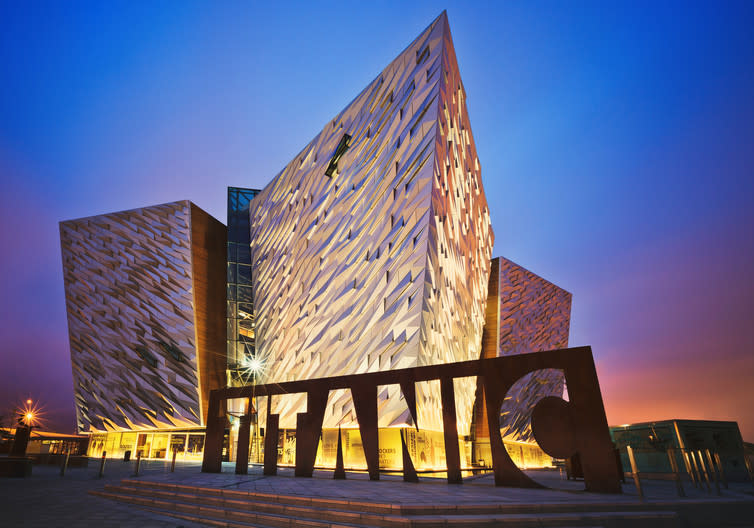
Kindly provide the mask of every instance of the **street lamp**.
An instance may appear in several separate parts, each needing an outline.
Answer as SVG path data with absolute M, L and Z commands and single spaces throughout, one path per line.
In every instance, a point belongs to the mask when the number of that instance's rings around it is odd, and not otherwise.
M 266 368 L 265 361 L 257 354 L 252 355 L 245 355 L 241 361 L 240 367 L 242 379 L 247 383 L 251 378 L 253 389 L 252 398 L 254 407 L 255 425 L 254 437 L 255 443 L 255 450 L 258 464 L 260 460 L 259 445 L 259 430 L 258 409 L 255 390 L 258 377 L 260 379 Z
M 34 406 L 32 399 L 27 399 L 24 407 L 19 406 L 16 411 L 17 417 L 17 422 L 14 436 L 14 440 L 11 449 L 10 456 L 24 456 L 30 437 L 32 428 L 37 423 L 40 412 L 38 408 Z
M 253 379 L 253 383 L 256 384 L 256 379 L 263 373 L 265 366 L 264 362 L 257 354 L 249 356 L 247 355 L 242 358 L 240 366 L 241 376 L 244 381 L 248 381 L 249 377 Z
M 17 411 L 18 419 L 18 423 L 22 425 L 31 426 L 37 425 L 38 420 L 41 413 L 39 408 L 35 406 L 32 399 L 27 399 L 23 407 L 19 406 Z

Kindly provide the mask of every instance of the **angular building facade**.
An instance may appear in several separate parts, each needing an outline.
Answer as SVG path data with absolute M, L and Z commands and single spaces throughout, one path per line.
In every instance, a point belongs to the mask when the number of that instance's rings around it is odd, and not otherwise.
M 222 315 L 225 311 L 225 226 L 187 200 L 59 223 L 78 428 L 79 432 L 95 433 L 91 449 L 145 451 L 144 456 L 166 452 L 168 443 L 179 444 L 178 431 L 182 431 L 184 449 L 200 447 L 201 439 L 185 437 L 205 424 L 208 391 L 225 386 L 225 327 Z M 138 436 L 132 432 L 144 430 L 163 431 L 161 436 Z M 167 437 L 168 431 L 175 432 L 176 439 Z
M 250 202 L 252 268 L 255 274 L 256 352 L 266 365 L 265 383 L 351 374 L 479 358 L 493 235 L 462 86 L 447 20 L 444 12 L 344 109 Z M 417 386 L 419 428 L 441 432 L 439 385 Z M 381 395 L 380 426 L 412 425 L 398 386 L 387 386 Z M 325 427 L 355 425 L 352 403 L 347 393 L 332 397 L 325 416 Z M 460 429 L 468 432 L 474 395 L 474 380 L 467 380 L 456 389 Z M 273 402 L 272 411 L 280 414 L 282 428 L 295 428 L 296 413 L 306 410 L 304 396 Z
M 449 25 L 444 12 L 312 139 L 262 190 L 228 187 L 228 228 L 187 201 L 62 222 L 60 230 L 79 431 L 93 434 L 89 454 L 117 456 L 127 449 L 152 458 L 168 457 L 167 446 L 195 454 L 200 449 L 209 391 L 218 387 L 293 381 L 431 365 L 567 347 L 571 294 L 503 258 L 491 259 L 494 237 Z M 412 418 L 398 384 L 380 387 L 378 410 L 381 467 L 401 467 L 401 429 L 417 468 L 443 467 L 445 454 L 440 383 L 416 383 L 417 423 Z M 307 411 L 305 394 L 287 394 L 267 400 L 252 398 L 256 412 L 249 412 L 245 398 L 227 402 L 226 455 L 234 456 L 241 417 L 254 423 L 250 459 L 261 461 L 261 438 L 268 408 L 280 417 L 279 462 L 293 463 L 297 414 Z M 520 450 L 533 443 L 529 421 L 533 405 L 544 396 L 563 394 L 563 376 L 556 371 L 536 371 L 516 383 L 500 412 L 506 441 Z M 334 465 L 339 428 L 343 429 L 346 467 L 361 467 L 364 460 L 353 401 L 346 389 L 330 393 L 324 418 L 317 465 Z M 488 458 L 489 436 L 475 377 L 454 381 L 458 431 L 464 465 Z
M 485 323 L 481 357 L 488 358 L 567 348 L 569 339 L 572 294 L 503 257 L 495 257 L 491 263 Z M 500 415 L 501 433 L 513 451 L 510 455 L 521 464 L 540 465 L 533 458 L 540 457 L 541 451 L 524 448 L 535 443 L 531 429 L 531 414 L 538 401 L 547 396 L 563 396 L 564 380 L 562 371 L 549 369 L 535 371 L 518 380 L 511 388 L 502 406 Z M 489 431 L 482 391 L 478 389 L 475 410 L 474 430 L 475 446 L 474 460 L 489 460 Z

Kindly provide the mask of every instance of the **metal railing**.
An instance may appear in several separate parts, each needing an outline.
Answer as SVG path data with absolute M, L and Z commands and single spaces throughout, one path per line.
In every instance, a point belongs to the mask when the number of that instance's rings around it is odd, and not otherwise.
M 630 475 L 633 479 L 640 500 L 644 501 L 644 491 L 642 487 L 642 473 L 646 479 L 650 475 L 669 475 L 675 483 L 678 497 L 687 497 L 683 485 L 682 472 L 678 464 L 678 458 L 680 457 L 685 467 L 685 471 L 688 475 L 694 487 L 712 493 L 712 483 L 717 495 L 721 495 L 721 481 L 724 488 L 728 490 L 728 484 L 719 454 L 708 449 L 671 448 L 666 450 L 671 472 L 640 472 L 637 465 L 635 449 L 627 444 L 626 449 L 631 468 Z

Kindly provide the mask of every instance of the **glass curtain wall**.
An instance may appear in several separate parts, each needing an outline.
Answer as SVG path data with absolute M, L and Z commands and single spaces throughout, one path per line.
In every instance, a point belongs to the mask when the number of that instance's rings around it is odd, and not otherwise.
M 87 454 L 92 457 L 100 457 L 105 451 L 107 458 L 123 458 L 126 452 L 130 452 L 129 458 L 135 458 L 139 453 L 143 459 L 161 459 L 168 460 L 172 459 L 172 452 L 177 451 L 177 461 L 202 460 L 205 435 L 204 431 L 185 430 L 179 431 L 155 430 L 143 432 L 120 432 L 98 433 L 91 434 Z
M 260 191 L 255 189 L 228 187 L 227 230 L 227 358 L 228 386 L 244 384 L 243 373 L 249 362 L 255 355 L 255 329 L 253 303 L 251 265 L 249 203 Z

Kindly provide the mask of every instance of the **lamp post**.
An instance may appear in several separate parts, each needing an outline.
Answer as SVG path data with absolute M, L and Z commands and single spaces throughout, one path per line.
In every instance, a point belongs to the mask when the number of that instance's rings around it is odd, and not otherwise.
M 255 418 L 254 422 L 255 426 L 254 435 L 254 444 L 256 456 L 256 461 L 258 464 L 260 460 L 259 445 L 259 429 L 258 410 L 256 394 L 256 390 L 257 378 L 264 372 L 264 363 L 258 355 L 256 354 L 250 356 L 245 356 L 242 362 L 242 369 L 247 380 L 250 376 L 252 380 L 252 403 L 254 410 L 253 414 Z
M 15 433 L 10 455 L 13 456 L 23 457 L 25 455 L 27 446 L 30 438 L 31 431 L 36 419 L 36 412 L 33 406 L 33 401 L 30 399 L 26 399 L 26 407 L 22 408 L 20 407 L 16 410 L 17 420 Z

